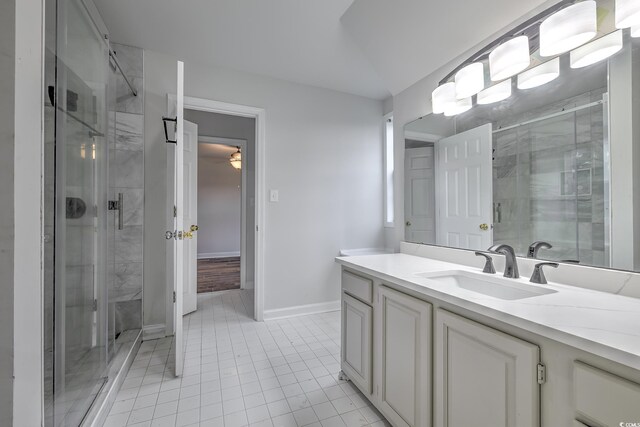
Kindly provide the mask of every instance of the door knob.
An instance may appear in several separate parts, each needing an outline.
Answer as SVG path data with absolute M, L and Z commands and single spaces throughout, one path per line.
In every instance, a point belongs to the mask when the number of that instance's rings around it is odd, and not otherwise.
M 199 230 L 199 226 L 197 225 L 191 225 L 190 230 L 191 232 L 195 232 Z
M 412 225 L 410 221 L 406 221 L 406 226 L 409 227 Z
M 193 232 L 189 231 L 184 231 L 183 234 L 184 239 L 192 239 L 193 237 Z
M 481 224 L 480 224 L 479 228 L 484 231 L 487 231 L 489 229 L 489 225 L 485 223 Z

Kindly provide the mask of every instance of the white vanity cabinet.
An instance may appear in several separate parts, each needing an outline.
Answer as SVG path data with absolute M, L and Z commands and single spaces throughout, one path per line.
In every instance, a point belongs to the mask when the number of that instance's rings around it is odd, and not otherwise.
M 539 406 L 540 391 L 538 379 L 539 347 L 439 308 L 435 320 L 435 354 L 434 381 L 435 427 L 499 426 L 540 427 Z
M 518 324 L 517 315 L 495 308 L 479 311 L 484 301 L 475 297 L 466 301 L 461 292 L 453 290 L 454 298 L 448 298 L 446 285 L 413 283 L 406 274 L 396 277 L 395 272 L 408 268 L 406 257 L 399 257 L 398 265 L 390 254 L 373 261 L 368 258 L 361 264 L 343 261 L 342 284 L 342 370 L 394 427 L 494 427 L 614 427 L 640 424 L 640 371 L 636 361 L 623 363 L 611 357 L 615 348 L 592 342 L 587 346 L 576 340 L 573 345 L 562 336 L 548 335 L 551 331 L 533 328 L 545 323 Z M 538 308 L 533 299 L 520 302 L 527 317 Z M 607 332 L 603 329 L 592 334 L 596 339 Z M 592 324 L 584 315 L 578 323 Z M 613 325 L 607 314 L 596 313 Z M 552 305 L 540 315 L 556 309 Z M 626 300 L 620 300 L 621 304 L 631 304 Z M 501 304 L 512 304 L 507 300 Z
M 342 318 L 341 357 L 341 368 L 347 376 L 366 396 L 372 393 L 372 363 L 373 357 L 372 350 L 373 309 L 371 305 L 373 301 L 372 294 L 373 284 L 371 280 L 343 270 L 342 277 L 342 293 L 341 314 Z
M 375 354 L 376 392 L 379 409 L 395 427 L 431 427 L 431 360 L 432 342 L 431 337 L 432 307 L 429 303 L 383 286 L 378 286 L 378 302 L 376 306 L 374 335 L 378 341 Z

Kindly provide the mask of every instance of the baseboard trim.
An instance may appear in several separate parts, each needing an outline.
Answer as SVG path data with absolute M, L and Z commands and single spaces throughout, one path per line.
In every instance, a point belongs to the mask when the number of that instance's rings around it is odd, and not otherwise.
M 157 339 L 166 337 L 166 324 L 155 324 L 153 325 L 145 325 L 143 328 L 143 333 L 142 337 L 143 341 Z
M 272 320 L 320 313 L 338 311 L 341 309 L 341 304 L 340 300 L 335 301 L 320 303 L 296 306 L 286 308 L 269 310 L 264 310 L 264 320 Z
M 238 257 L 241 255 L 240 251 L 235 251 L 233 252 L 227 252 L 205 253 L 198 253 L 197 256 L 198 259 L 206 259 L 219 258 Z

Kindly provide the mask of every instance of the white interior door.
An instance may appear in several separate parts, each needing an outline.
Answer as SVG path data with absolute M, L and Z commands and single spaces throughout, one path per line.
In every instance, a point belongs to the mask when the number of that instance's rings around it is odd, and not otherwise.
M 168 116 L 176 118 L 175 144 L 168 144 L 167 167 L 168 176 L 167 185 L 167 212 L 169 229 L 167 236 L 169 243 L 167 258 L 167 276 L 169 280 L 168 293 L 168 304 L 173 304 L 172 316 L 174 337 L 175 375 L 180 376 L 183 371 L 183 324 L 182 319 L 183 315 L 184 261 L 184 177 L 184 96 L 183 85 L 184 77 L 184 62 L 177 61 L 177 82 L 176 99 L 168 101 Z
M 435 200 L 434 147 L 419 147 L 405 150 L 405 240 L 414 243 L 435 243 Z
M 436 244 L 478 250 L 485 250 L 492 245 L 492 127 L 490 123 L 441 140 L 436 143 L 436 202 L 437 210 L 436 233 Z
M 193 312 L 197 309 L 197 196 L 198 140 L 198 126 L 194 123 L 184 120 L 183 143 L 183 171 L 184 175 L 183 186 L 183 223 L 188 236 L 184 240 L 184 265 L 183 298 L 183 315 Z

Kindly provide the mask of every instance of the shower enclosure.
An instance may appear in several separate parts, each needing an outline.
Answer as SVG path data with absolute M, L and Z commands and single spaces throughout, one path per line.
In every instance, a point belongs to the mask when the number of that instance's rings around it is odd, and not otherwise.
M 553 242 L 553 248 L 544 250 L 546 255 L 556 259 L 609 267 L 609 253 L 608 141 L 606 129 L 607 96 L 604 87 L 562 102 L 560 108 L 544 108 L 548 111 L 537 111 L 517 124 L 496 130 L 493 137 L 494 151 L 494 241 L 512 245 L 520 253 L 526 253 L 529 243 L 538 240 Z
M 115 221 L 115 213 L 109 212 L 108 189 L 108 140 L 111 133 L 108 119 L 109 77 L 109 46 L 82 0 L 46 0 L 45 102 L 44 215 L 44 249 L 45 253 L 44 280 L 44 331 L 45 421 L 47 426 L 80 426 L 107 380 L 107 370 L 114 351 L 113 319 L 109 314 L 108 289 L 114 273 L 107 270 L 113 268 Z

